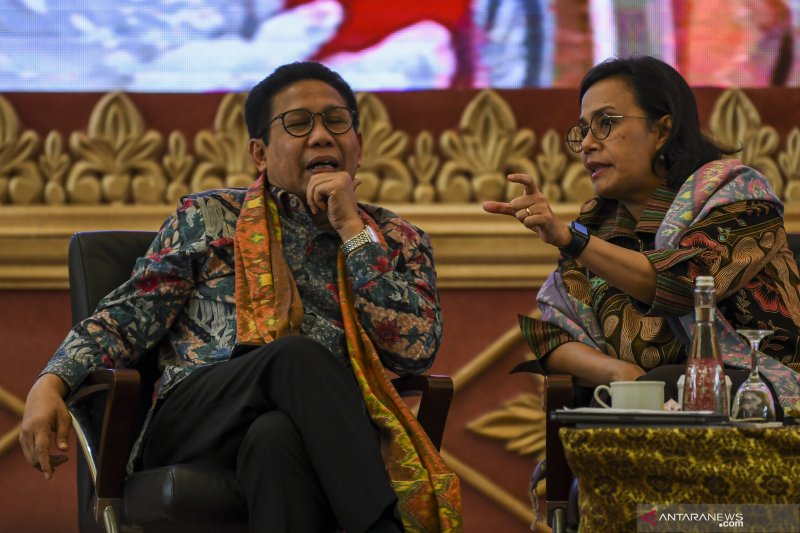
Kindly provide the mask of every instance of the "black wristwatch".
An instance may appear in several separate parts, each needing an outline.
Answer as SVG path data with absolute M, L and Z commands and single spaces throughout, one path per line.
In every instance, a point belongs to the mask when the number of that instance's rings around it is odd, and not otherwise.
M 590 233 L 586 227 L 577 221 L 572 221 L 569 225 L 569 227 L 572 237 L 571 241 L 565 246 L 560 249 L 561 253 L 572 258 L 577 259 L 587 245 L 590 237 Z

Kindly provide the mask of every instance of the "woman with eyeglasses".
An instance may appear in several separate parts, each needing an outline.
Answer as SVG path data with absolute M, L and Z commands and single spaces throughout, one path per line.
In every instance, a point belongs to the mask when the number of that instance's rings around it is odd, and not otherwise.
M 578 384 L 590 387 L 615 381 L 635 380 L 656 367 L 685 362 L 691 334 L 694 278 L 701 275 L 714 275 L 718 310 L 718 337 L 728 365 L 748 368 L 748 345 L 734 332 L 738 328 L 774 329 L 775 333 L 761 344 L 761 351 L 770 356 L 762 368 L 785 406 L 800 400 L 800 276 L 787 242 L 780 201 L 762 174 L 727 156 L 737 152 L 714 142 L 701 131 L 695 98 L 688 84 L 675 69 L 657 58 L 646 56 L 608 60 L 592 68 L 581 81 L 579 124 L 568 131 L 566 142 L 570 150 L 580 153 L 597 195 L 583 205 L 578 219 L 567 225 L 558 218 L 530 175 L 512 174 L 507 179 L 522 186 L 522 195 L 508 202 L 485 201 L 483 208 L 489 212 L 513 216 L 560 252 L 558 267 L 537 294 L 542 319 L 521 316 L 521 326 L 535 358 L 524 366 L 534 371 L 572 374 Z

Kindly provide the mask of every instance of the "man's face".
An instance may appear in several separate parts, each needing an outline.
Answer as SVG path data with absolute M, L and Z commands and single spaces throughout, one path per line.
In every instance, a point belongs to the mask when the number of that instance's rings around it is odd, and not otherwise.
M 251 140 L 250 153 L 259 171 L 267 174 L 268 182 L 296 195 L 305 201 L 307 185 L 312 175 L 327 172 L 346 171 L 352 178 L 361 163 L 362 137 L 352 128 L 344 134 L 334 135 L 326 129 L 321 116 L 316 115 L 311 133 L 303 137 L 295 137 L 286 132 L 280 119 L 271 123 L 269 131 L 269 144 L 265 146 L 261 140 Z M 272 102 L 272 117 L 293 109 L 305 109 L 317 114 L 335 106 L 347 107 L 345 100 L 333 87 L 319 80 L 302 80 L 289 85 L 275 95 Z

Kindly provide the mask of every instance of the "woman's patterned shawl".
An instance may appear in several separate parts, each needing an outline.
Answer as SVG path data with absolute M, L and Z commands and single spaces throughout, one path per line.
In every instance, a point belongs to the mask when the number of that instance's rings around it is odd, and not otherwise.
M 774 193 L 769 183 L 761 174 L 733 159 L 712 161 L 701 167 L 682 185 L 657 232 L 655 240 L 656 249 L 677 248 L 681 238 L 688 228 L 705 218 L 713 208 L 744 200 L 768 201 L 777 204 L 782 211 L 782 203 Z M 538 293 L 537 298 L 542 320 L 559 327 L 575 339 L 605 353 L 605 342 L 599 322 L 591 307 L 569 295 L 560 272 L 556 270 L 548 278 Z M 800 399 L 800 375 L 769 356 L 759 359 L 759 370 L 772 384 L 778 395 L 780 404 L 786 407 L 794 406 Z M 716 333 L 723 359 L 727 366 L 750 369 L 749 345 L 735 332 L 734 328 L 717 310 L 716 317 Z M 668 322 L 678 338 L 690 339 L 694 328 L 694 316 L 691 312 Z

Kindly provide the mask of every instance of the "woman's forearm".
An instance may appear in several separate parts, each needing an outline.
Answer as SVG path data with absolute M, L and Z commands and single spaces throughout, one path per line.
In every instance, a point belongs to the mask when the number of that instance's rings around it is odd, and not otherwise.
M 590 239 L 586 247 L 579 257 L 579 262 L 595 274 L 604 279 L 611 285 L 648 306 L 652 304 L 655 296 L 657 274 L 655 269 L 644 254 L 609 243 L 599 238 L 595 237 Z
M 602 384 L 607 384 L 613 381 L 628 381 L 633 380 L 645 373 L 643 369 L 636 365 L 611 357 L 584 344 L 577 342 L 569 342 L 556 347 L 544 360 L 543 365 L 548 374 L 571 374 L 579 385 L 592 387 Z

